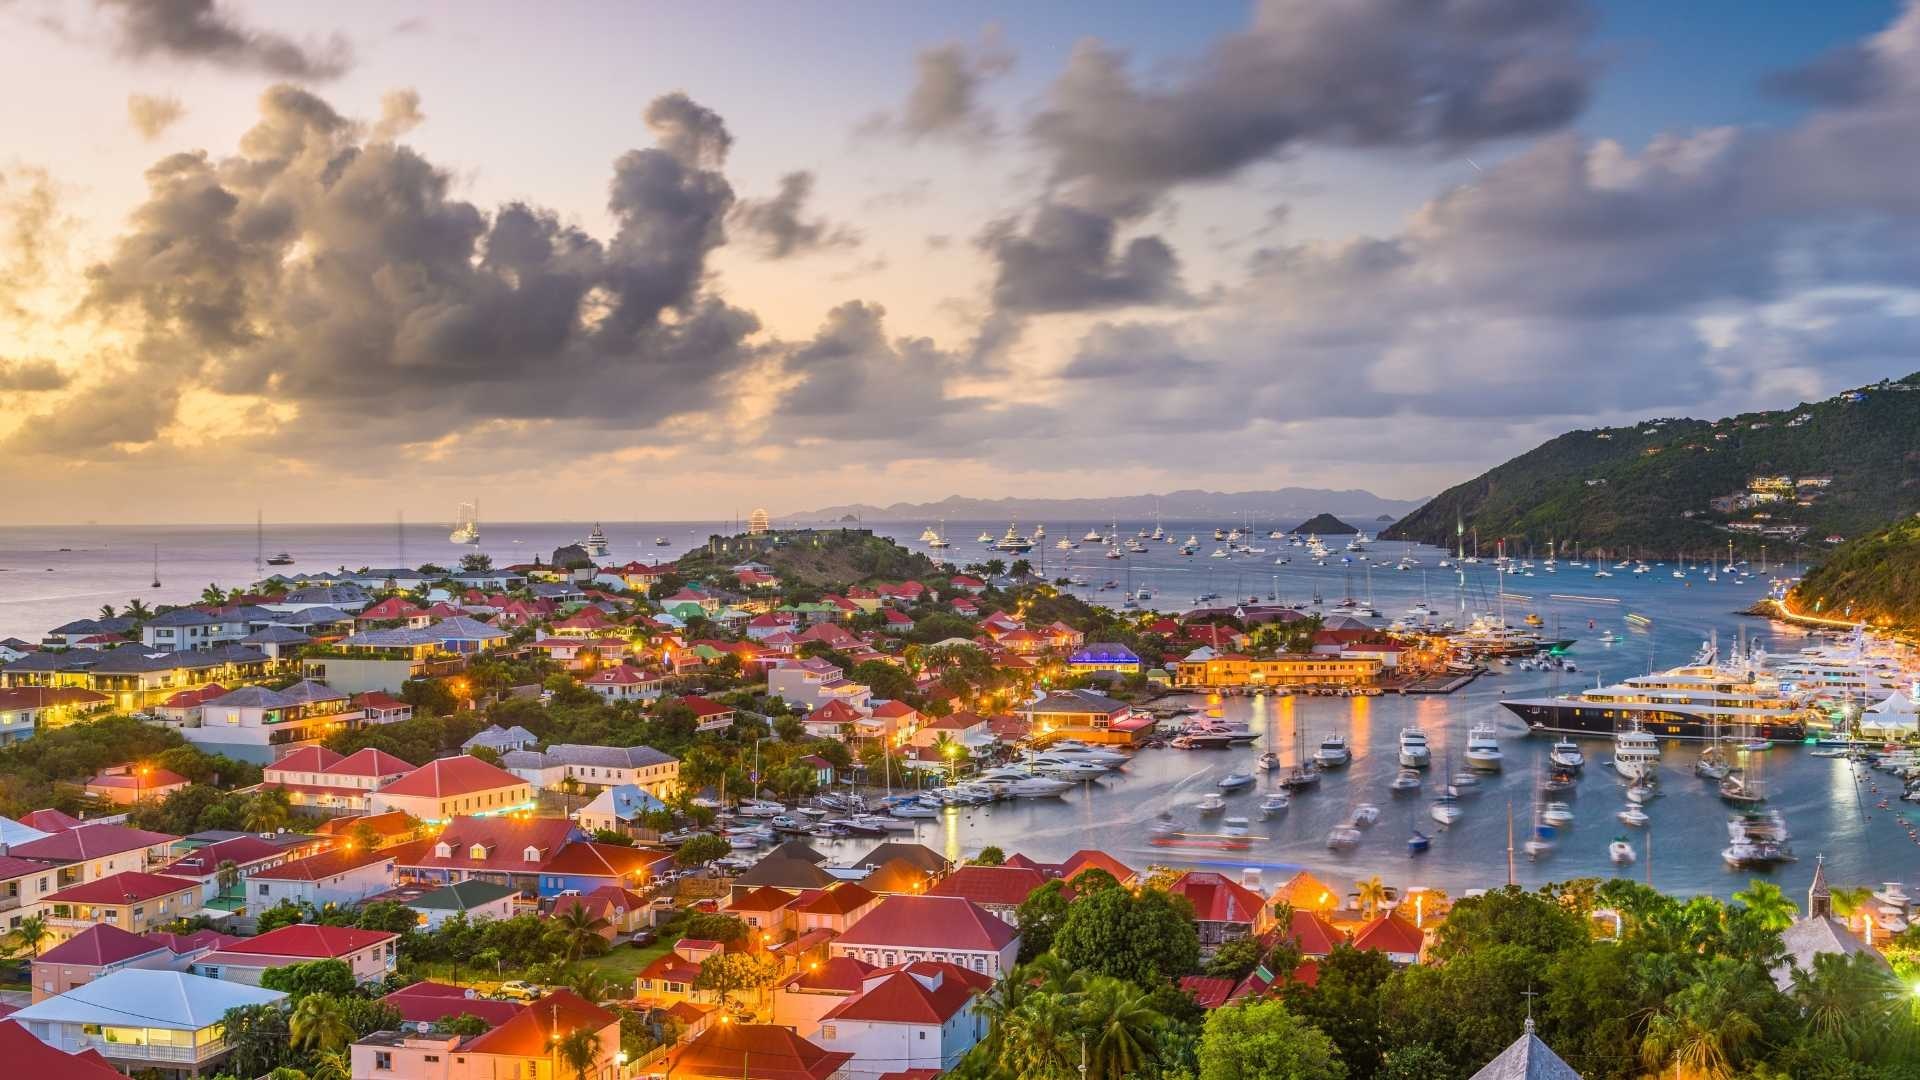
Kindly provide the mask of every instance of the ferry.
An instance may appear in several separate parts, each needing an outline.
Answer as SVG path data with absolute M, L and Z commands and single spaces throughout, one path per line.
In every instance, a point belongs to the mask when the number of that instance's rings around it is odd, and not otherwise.
M 1795 743 L 1804 739 L 1810 711 L 1802 697 L 1788 692 L 1777 677 L 1762 670 L 1718 664 L 1710 645 L 1690 664 L 1649 675 L 1633 676 L 1615 684 L 1587 689 L 1576 695 L 1502 700 L 1502 704 L 1535 731 L 1601 735 L 1611 735 L 1629 725 L 1638 725 L 1657 737 L 1712 741 L 1717 731 L 1734 730 L 1767 740 Z

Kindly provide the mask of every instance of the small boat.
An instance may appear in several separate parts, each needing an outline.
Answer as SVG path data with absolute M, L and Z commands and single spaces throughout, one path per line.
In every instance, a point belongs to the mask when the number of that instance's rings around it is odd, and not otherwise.
M 888 812 L 891 817 L 902 819 L 931 819 L 939 816 L 940 811 L 938 807 L 916 800 L 899 803 L 892 807 Z
M 1631 781 L 1653 775 L 1657 770 L 1661 754 L 1658 741 L 1653 735 L 1637 727 L 1618 732 L 1615 739 L 1614 769 L 1623 777 Z
M 1426 852 L 1430 849 L 1432 838 L 1414 828 L 1410 833 L 1406 842 L 1408 850 L 1410 856 Z
M 1471 729 L 1463 756 L 1469 768 L 1485 771 L 1497 771 L 1501 768 L 1503 755 L 1497 740 L 1497 729 L 1491 724 L 1478 724 Z
M 1262 797 L 1257 805 L 1263 819 L 1286 811 L 1290 805 L 1290 798 L 1284 791 L 1268 793 Z
M 1372 804 L 1359 804 L 1352 813 L 1348 823 L 1354 827 L 1365 828 L 1376 824 L 1380 816 L 1380 808 Z
M 1622 836 L 1610 842 L 1608 850 L 1610 860 L 1617 865 L 1625 865 L 1634 863 L 1638 855 L 1632 845 Z
M 292 565 L 294 561 L 293 557 L 287 552 L 281 552 L 272 556 L 265 560 L 266 564 L 276 566 Z
M 654 543 L 657 546 L 669 546 L 671 542 L 667 537 L 661 536 L 656 536 Z
M 1578 770 L 1584 766 L 1584 754 L 1572 740 L 1564 738 L 1555 742 L 1550 749 L 1549 759 L 1552 764 L 1563 769 Z
M 1880 889 L 1874 890 L 1871 894 L 1874 900 L 1890 907 L 1896 908 L 1903 912 L 1912 905 L 1912 900 L 1899 883 L 1895 882 L 1884 882 Z
M 1719 783 L 1718 792 L 1721 799 L 1731 805 L 1740 806 L 1750 806 L 1757 805 L 1765 801 L 1766 796 L 1757 782 L 1750 781 L 1742 771 L 1734 771 Z
M 1476 773 L 1469 771 L 1462 771 L 1457 773 L 1451 778 L 1450 785 L 1456 795 L 1467 792 L 1471 789 L 1477 789 L 1481 779 Z
M 1301 789 L 1317 785 L 1320 781 L 1320 775 L 1317 769 L 1305 767 L 1296 769 L 1278 781 L 1281 787 L 1287 789 Z
M 1564 826 L 1572 824 L 1574 820 L 1574 815 L 1569 805 L 1563 802 L 1548 802 L 1542 807 L 1540 815 L 1541 820 L 1549 824 L 1557 826 Z
M 1412 769 L 1401 769 L 1390 784 L 1390 789 L 1397 794 L 1415 792 L 1419 790 L 1421 785 L 1421 779 L 1419 773 Z
M 1638 804 L 1644 804 L 1652 800 L 1657 794 L 1657 790 L 1653 785 L 1642 782 L 1637 782 L 1627 787 L 1626 796 L 1631 803 Z
M 1327 847 L 1331 850 L 1349 850 L 1358 846 L 1362 838 L 1361 829 L 1349 825 L 1333 827 L 1328 836 Z
M 1409 769 L 1422 769 L 1427 767 L 1432 759 L 1426 733 L 1418 727 L 1410 727 L 1402 730 L 1399 737 L 1399 761 L 1402 766 Z
M 1764 739 L 1752 739 L 1740 742 L 1739 747 L 1742 751 L 1759 752 L 1770 750 L 1773 745 L 1771 741 Z
M 1210 792 L 1203 796 L 1197 805 L 1197 809 L 1203 814 L 1221 813 L 1225 808 L 1225 800 L 1218 792 Z
M 1629 805 L 1617 814 L 1616 818 L 1623 824 L 1632 827 L 1645 827 L 1650 821 L 1649 815 L 1637 805 Z
M 1335 733 L 1325 737 L 1313 756 L 1314 764 L 1323 769 L 1343 767 L 1351 762 L 1352 756 L 1345 736 Z
M 1250 826 L 1249 819 L 1243 816 L 1229 816 L 1222 819 L 1222 833 L 1229 836 L 1245 836 L 1249 832 Z
M 1150 827 L 1150 834 L 1157 836 L 1169 835 L 1179 832 L 1181 828 L 1180 824 L 1168 813 L 1164 812 L 1158 815 Z
M 1268 772 L 1277 770 L 1281 764 L 1279 757 L 1274 752 L 1265 752 L 1259 756 L 1258 763 L 1261 769 Z
M 1222 791 L 1237 791 L 1253 785 L 1255 778 L 1251 773 L 1237 772 L 1230 772 L 1216 783 Z
M 1435 821 L 1444 826 L 1450 825 L 1458 821 L 1463 813 L 1456 800 L 1451 796 L 1444 796 L 1434 801 L 1430 809 L 1430 815 Z

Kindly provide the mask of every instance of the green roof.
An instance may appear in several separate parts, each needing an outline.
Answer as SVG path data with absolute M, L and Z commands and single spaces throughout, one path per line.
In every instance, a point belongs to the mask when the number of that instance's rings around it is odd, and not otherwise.
M 416 909 L 467 911 L 499 900 L 504 897 L 517 894 L 519 890 L 512 887 L 483 881 L 470 879 L 429 892 L 410 902 L 407 906 Z

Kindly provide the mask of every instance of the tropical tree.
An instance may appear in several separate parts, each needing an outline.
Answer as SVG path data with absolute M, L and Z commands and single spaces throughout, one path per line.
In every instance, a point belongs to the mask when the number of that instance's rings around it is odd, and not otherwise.
M 322 1052 L 314 1056 L 313 1067 L 309 1072 L 310 1080 L 352 1080 L 350 1052 L 345 1048 Z
M 573 799 L 581 793 L 582 786 L 579 780 L 570 774 L 563 778 L 558 787 L 563 795 L 565 803 L 565 816 L 572 817 Z
M 244 814 L 245 825 L 249 831 L 264 833 L 272 832 L 284 826 L 291 816 L 290 804 L 287 794 L 281 789 L 259 791 L 248 800 Z
M 1207 1018 L 1198 1050 L 1199 1080 L 1344 1080 L 1348 1072 L 1331 1040 L 1311 1024 L 1290 1013 L 1284 1003 L 1273 1000 L 1217 1009 Z
M 213 605 L 223 604 L 226 600 L 227 594 L 215 583 L 211 583 L 202 590 L 200 597 L 201 602 Z
M 604 951 L 605 939 L 602 934 L 609 924 L 607 920 L 592 913 L 583 903 L 575 902 L 554 919 L 555 932 L 562 942 L 568 961 L 574 961 L 590 950 Z
M 355 1034 L 347 1019 L 340 1001 L 329 993 L 310 993 L 301 999 L 291 1015 L 289 1023 L 291 1045 L 307 1051 L 322 1052 L 341 1049 L 352 1041 Z
M 1798 909 L 1777 884 L 1759 879 L 1752 879 L 1747 889 L 1733 893 L 1733 900 L 1743 905 L 1766 929 L 1774 931 L 1784 930 L 1792 925 L 1798 913 Z
M 700 833 L 688 838 L 675 852 L 674 860 L 676 864 L 682 867 L 698 866 L 728 854 L 732 848 L 724 838 L 708 833 Z
M 151 618 L 152 611 L 143 601 L 136 597 L 129 600 L 122 610 L 122 614 L 126 617 L 139 621 Z
M 1830 889 L 1830 898 L 1833 911 L 1852 927 L 1856 916 L 1861 916 L 1865 914 L 1871 901 L 1871 890 L 1865 886 L 1855 887 L 1835 887 Z
M 1810 1032 L 1847 1048 L 1851 1056 L 1862 1056 L 1872 1042 L 1887 1032 L 1905 1004 L 1900 981 L 1874 958 L 1863 954 L 1850 955 L 1821 953 L 1813 956 L 1811 970 L 1792 969 L 1791 994 L 1804 1014 Z
M 12 932 L 14 943 L 13 952 L 23 952 L 30 957 L 38 955 L 41 945 L 51 932 L 44 916 L 36 914 L 23 918 L 18 926 Z
M 1649 1020 L 1640 1050 L 1643 1065 L 1662 1073 L 1670 1069 L 1675 1080 L 1723 1080 L 1741 1067 L 1762 1029 L 1747 999 L 1738 962 L 1726 957 L 1716 957 L 1703 966 L 1696 976 L 1667 1000 L 1666 1006 Z
M 223 860 L 218 866 L 216 872 L 216 880 L 220 895 L 224 896 L 234 894 L 239 884 L 241 876 L 237 863 L 232 860 Z
M 1357 882 L 1358 888 L 1357 899 L 1364 915 L 1369 919 L 1375 916 L 1388 899 L 1388 890 L 1377 874 L 1364 881 Z
M 1163 1020 L 1147 993 L 1131 983 L 1106 977 L 1095 977 L 1080 997 L 1080 1026 L 1087 1036 L 1089 1075 L 1109 1080 L 1138 1075 L 1153 1055 Z
M 103 604 L 100 610 L 100 619 L 105 620 L 114 618 L 116 614 L 116 608 L 110 603 Z
M 588 1027 L 582 1026 L 560 1038 L 556 1045 L 556 1050 L 561 1061 L 574 1072 L 576 1080 L 587 1080 L 589 1073 L 597 1065 L 600 1055 L 600 1046 L 597 1033 Z

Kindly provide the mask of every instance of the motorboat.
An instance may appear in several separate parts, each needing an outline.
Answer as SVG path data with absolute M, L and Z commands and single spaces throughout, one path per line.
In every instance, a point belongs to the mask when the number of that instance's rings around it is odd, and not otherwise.
M 1326 769 L 1343 767 L 1351 762 L 1352 756 L 1345 737 L 1337 733 L 1326 735 L 1313 757 L 1314 762 L 1319 768 Z
M 1419 773 L 1412 769 L 1401 769 L 1390 784 L 1390 790 L 1397 794 L 1417 792 L 1421 786 L 1421 778 Z
M 1564 826 L 1572 824 L 1574 820 L 1574 815 L 1570 806 L 1563 802 L 1547 802 L 1540 811 L 1540 817 L 1542 821 L 1557 826 Z
M 1280 768 L 1281 762 L 1277 754 L 1270 752 L 1263 752 L 1257 762 L 1263 771 L 1271 772 Z
M 1350 825 L 1336 827 L 1330 830 L 1326 844 L 1330 850 L 1349 850 L 1358 846 L 1362 838 L 1361 830 Z
M 1377 805 L 1364 803 L 1357 806 L 1350 816 L 1349 823 L 1356 827 L 1366 828 L 1376 824 L 1380 816 L 1380 809 Z
M 1181 825 L 1168 813 L 1163 812 L 1154 820 L 1149 829 L 1150 833 L 1155 836 L 1170 835 L 1181 831 Z
M 1431 760 L 1431 752 L 1426 733 L 1418 727 L 1410 727 L 1402 730 L 1399 736 L 1399 762 L 1403 767 L 1411 769 L 1422 769 L 1427 767 Z
M 1221 828 L 1223 834 L 1229 836 L 1246 836 L 1250 830 L 1250 824 L 1249 819 L 1243 816 L 1229 816 L 1222 819 Z
M 1463 813 L 1455 798 L 1451 796 L 1444 796 L 1434 801 L 1430 809 L 1430 815 L 1435 821 L 1444 826 L 1448 826 L 1458 821 Z
M 1616 817 L 1622 824 L 1632 827 L 1645 827 L 1650 821 L 1649 815 L 1640 807 L 1636 805 L 1630 805 L 1618 813 Z
M 1199 812 L 1203 814 L 1221 813 L 1225 808 L 1226 804 L 1223 796 L 1216 792 L 1209 792 L 1200 799 L 1197 805 Z
M 1637 780 L 1656 773 L 1660 757 L 1659 741 L 1652 735 L 1636 726 L 1619 732 L 1615 739 L 1614 767 L 1617 773 L 1628 780 Z
M 902 819 L 927 819 L 939 817 L 940 807 L 920 800 L 911 800 L 898 803 L 888 810 L 890 816 Z
M 1492 724 L 1478 724 L 1470 730 L 1463 757 L 1469 768 L 1484 771 L 1497 771 L 1501 768 L 1503 756 L 1497 738 L 1497 730 Z
M 1658 792 L 1656 787 L 1650 783 L 1638 781 L 1629 785 L 1626 791 L 1626 796 L 1629 802 L 1638 805 L 1643 805 L 1657 796 Z
M 1286 811 L 1290 805 L 1290 798 L 1286 792 L 1278 791 L 1262 796 L 1257 806 L 1263 818 L 1270 817 Z
M 1732 772 L 1732 766 L 1725 754 L 1717 744 L 1704 751 L 1694 765 L 1694 772 L 1698 777 L 1718 783 L 1727 780 Z
M 753 818 L 774 818 L 787 813 L 787 807 L 777 802 L 749 799 L 741 802 L 736 808 L 736 812 L 739 816 Z
M 1107 766 L 1062 755 L 1048 754 L 1038 754 L 1027 757 L 1026 762 L 1034 773 L 1072 780 L 1090 780 L 1106 775 L 1110 770 Z
M 1128 764 L 1131 760 L 1131 755 L 1119 751 L 1093 746 L 1076 740 L 1062 739 L 1048 744 L 1043 753 L 1073 760 L 1087 761 L 1115 768 Z
M 1217 787 L 1224 791 L 1237 791 L 1251 786 L 1255 779 L 1251 773 L 1241 772 L 1230 772 L 1217 782 Z
M 1573 773 L 1556 770 L 1540 783 L 1540 788 L 1543 794 L 1555 795 L 1564 794 L 1574 791 L 1577 787 L 1577 779 Z
M 1584 766 L 1584 754 L 1572 739 L 1562 738 L 1554 743 L 1550 749 L 1549 760 L 1555 766 L 1566 769 L 1579 770 Z
M 1635 862 L 1637 854 L 1633 846 L 1622 836 L 1610 842 L 1608 850 L 1610 860 L 1617 865 L 1627 865 Z

